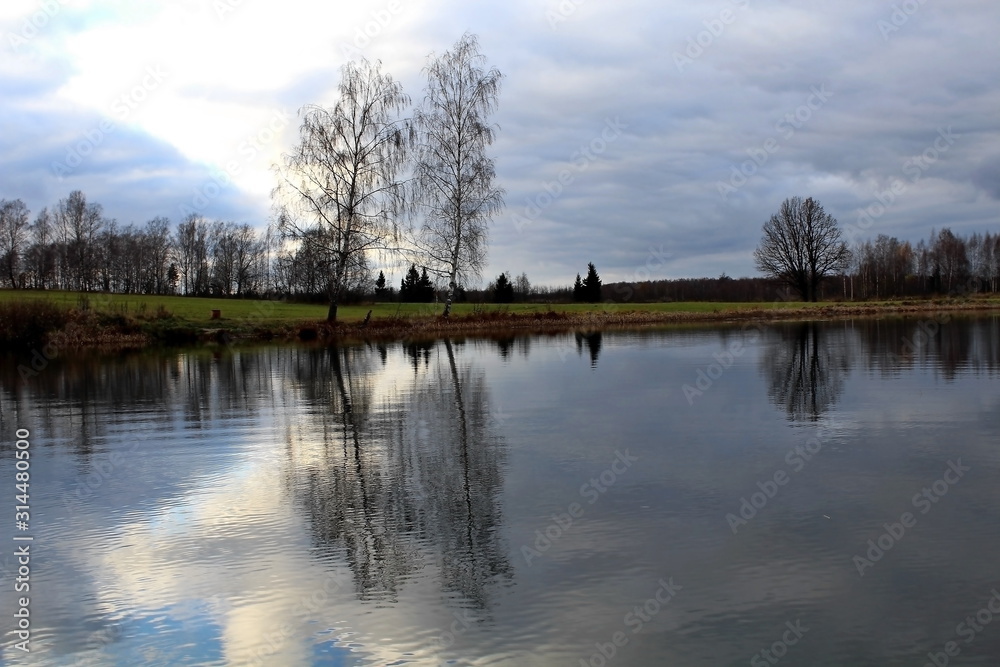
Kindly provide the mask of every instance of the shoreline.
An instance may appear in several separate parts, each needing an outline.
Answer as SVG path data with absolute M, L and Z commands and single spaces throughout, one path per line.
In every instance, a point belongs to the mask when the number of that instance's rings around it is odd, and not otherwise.
M 355 323 L 341 323 L 332 328 L 332 336 L 365 334 L 361 338 L 374 338 L 385 332 L 394 338 L 403 333 L 426 334 L 437 337 L 449 334 L 487 333 L 496 335 L 559 332 L 577 329 L 598 329 L 628 327 L 642 328 L 663 325 L 711 323 L 739 323 L 751 321 L 820 321 L 861 317 L 897 316 L 904 317 L 919 314 L 952 313 L 973 315 L 994 312 L 1000 314 L 1000 303 L 980 304 L 967 303 L 945 304 L 922 303 L 893 305 L 836 304 L 777 309 L 754 308 L 721 310 L 712 312 L 647 312 L 615 308 L 583 314 L 568 314 L 553 312 L 545 316 L 512 313 L 503 315 L 473 316 L 461 316 L 446 320 L 440 317 L 431 317 L 408 321 L 397 328 L 394 322 L 386 326 L 380 321 L 374 321 L 365 329 Z
M 263 324 L 244 319 L 221 320 L 219 326 L 205 327 L 203 323 L 151 321 L 140 327 L 134 322 L 98 323 L 93 313 L 74 313 L 63 329 L 50 332 L 41 344 L 63 349 L 134 350 L 155 347 L 174 347 L 255 342 L 259 343 L 401 341 L 461 336 L 505 338 L 527 335 L 550 335 L 579 331 L 638 329 L 714 323 L 824 321 L 855 318 L 910 317 L 943 313 L 974 316 L 1000 312 L 1000 301 L 974 300 L 946 300 L 868 304 L 862 303 L 831 303 L 782 308 L 766 307 L 729 308 L 710 311 L 676 311 L 672 312 L 635 310 L 635 305 L 595 304 L 595 310 L 580 313 L 552 310 L 529 313 L 501 312 L 455 315 L 447 319 L 437 315 L 372 318 L 369 322 L 343 321 L 331 325 L 323 321 L 293 321 Z

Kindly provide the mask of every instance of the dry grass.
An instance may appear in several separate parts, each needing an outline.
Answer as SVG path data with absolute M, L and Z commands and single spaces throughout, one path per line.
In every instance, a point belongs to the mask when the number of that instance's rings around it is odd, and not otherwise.
M 145 347 L 152 342 L 152 338 L 130 320 L 104 316 L 91 311 L 71 310 L 67 322 L 61 330 L 53 332 L 49 337 L 52 344 L 61 349 L 69 349 L 90 347 L 124 349 Z
M 317 323 L 301 328 L 299 337 L 304 340 L 357 339 L 400 339 L 431 338 L 450 335 L 502 336 L 511 332 L 552 333 L 584 329 L 589 330 L 719 322 L 838 319 L 843 318 L 890 316 L 940 312 L 1000 312 L 1000 303 L 995 301 L 935 302 L 928 301 L 869 304 L 814 304 L 778 309 L 768 307 L 689 312 L 673 311 L 628 310 L 626 306 L 610 306 L 600 311 L 578 312 L 553 311 L 528 313 L 490 312 L 473 315 L 458 315 L 447 319 L 439 316 L 418 318 L 406 317 L 372 319 L 366 327 L 354 322 L 335 324 Z
M 8 349 L 24 349 L 44 345 L 50 334 L 63 328 L 69 320 L 70 311 L 45 300 L 25 300 L 23 301 L 0 302 L 0 345 Z

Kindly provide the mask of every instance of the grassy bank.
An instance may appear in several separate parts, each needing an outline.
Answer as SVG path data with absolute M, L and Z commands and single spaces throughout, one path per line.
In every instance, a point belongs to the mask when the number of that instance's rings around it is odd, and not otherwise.
M 324 320 L 327 313 L 327 305 L 274 302 L 246 299 L 203 298 L 174 296 L 105 294 L 56 291 L 0 290 L 0 304 L 16 301 L 44 300 L 61 307 L 129 315 L 140 318 L 165 310 L 178 319 L 188 323 L 210 325 L 212 310 L 220 310 L 224 322 L 231 324 L 251 320 L 266 324 Z M 609 305 L 615 308 L 657 313 L 691 313 L 759 309 L 783 309 L 820 306 L 824 304 L 772 303 L 673 302 L 663 303 Z M 535 314 L 553 311 L 570 314 L 580 314 L 606 310 L 606 304 L 534 304 L 478 304 L 461 303 L 453 305 L 453 313 L 462 316 L 489 313 Z M 341 306 L 337 317 L 345 322 L 361 321 L 371 309 L 373 318 L 428 316 L 440 315 L 443 304 L 377 303 L 364 305 Z
M 976 298 L 843 303 L 807 303 L 793 302 L 749 303 L 691 302 L 631 304 L 456 304 L 451 319 L 440 318 L 442 305 L 381 303 L 341 307 L 336 326 L 325 324 L 326 306 L 252 300 L 158 296 L 84 294 L 73 292 L 0 290 L 0 345 L 11 348 L 51 343 L 63 348 L 102 346 L 124 347 L 249 339 L 403 338 L 455 334 L 500 334 L 519 331 L 555 331 L 582 328 L 624 327 L 686 322 L 767 319 L 820 319 L 915 314 L 946 310 L 1000 311 L 1000 298 Z M 213 319 L 213 311 L 219 311 L 220 318 Z

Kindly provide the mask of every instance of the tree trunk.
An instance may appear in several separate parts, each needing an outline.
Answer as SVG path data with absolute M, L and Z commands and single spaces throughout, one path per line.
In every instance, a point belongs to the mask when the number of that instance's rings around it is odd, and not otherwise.
M 462 227 L 461 220 L 455 227 L 457 232 L 451 258 L 449 279 L 447 297 L 443 317 L 449 317 L 452 303 L 457 286 L 457 277 L 462 239 Z
M 448 318 L 450 314 L 451 307 L 456 289 L 456 284 L 452 278 L 449 283 L 446 299 L 444 312 L 443 313 L 443 317 Z
M 330 302 L 327 318 L 327 323 L 335 323 L 337 317 L 338 303 L 345 277 L 347 257 L 345 252 L 341 251 L 339 257 L 334 275 L 330 279 L 328 286 L 328 290 Z M 344 242 L 345 247 L 349 241 L 348 240 Z
M 448 290 L 446 300 L 445 309 L 443 315 L 445 318 L 449 317 L 452 303 L 457 287 L 457 278 L 459 255 L 459 243 L 461 239 L 460 233 L 452 254 L 451 270 L 449 276 Z
M 326 321 L 332 324 L 336 322 L 338 307 L 338 291 L 334 284 L 333 279 L 332 278 L 328 284 L 329 307 Z

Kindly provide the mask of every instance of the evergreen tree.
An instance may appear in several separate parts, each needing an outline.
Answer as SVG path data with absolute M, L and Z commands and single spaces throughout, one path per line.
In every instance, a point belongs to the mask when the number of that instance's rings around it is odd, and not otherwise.
M 600 278 L 593 263 L 588 263 L 588 270 L 586 278 L 582 282 L 582 300 L 592 303 L 601 302 L 602 284 Z
M 417 301 L 425 303 L 433 302 L 435 294 L 435 290 L 433 284 L 429 278 L 426 267 L 423 269 L 419 279 L 417 291 L 418 296 Z
M 375 299 L 384 299 L 387 293 L 386 286 L 386 281 L 384 273 L 381 269 L 375 284 Z
M 573 300 L 578 302 L 584 300 L 584 290 L 580 275 L 578 272 L 573 288 Z
M 512 283 L 508 278 L 506 273 L 501 273 L 496 280 L 493 292 L 493 299 L 495 303 L 512 303 L 514 294 L 514 288 Z
M 411 264 L 410 268 L 402 280 L 400 290 L 400 301 L 405 302 L 418 302 L 422 300 L 421 289 L 420 285 L 421 277 L 415 266 Z

